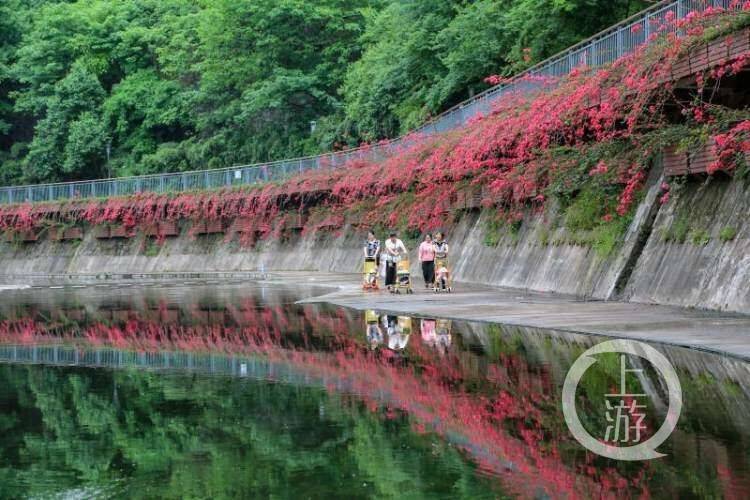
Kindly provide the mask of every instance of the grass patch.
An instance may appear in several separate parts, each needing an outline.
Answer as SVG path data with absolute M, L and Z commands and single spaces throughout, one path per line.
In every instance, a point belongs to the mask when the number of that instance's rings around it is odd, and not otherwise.
M 736 238 L 737 232 L 736 228 L 730 227 L 725 227 L 721 229 L 719 235 L 719 239 L 724 243 L 732 241 Z
M 548 246 L 550 243 L 550 230 L 546 225 L 541 225 L 538 231 L 538 240 L 541 246 Z
M 609 223 L 601 224 L 593 231 L 592 240 L 592 245 L 595 251 L 599 256 L 604 257 L 610 256 L 622 241 L 624 235 L 632 222 L 632 216 L 625 216 L 617 219 Z
M 700 246 L 704 246 L 708 244 L 711 239 L 710 235 L 707 230 L 703 229 L 693 229 L 690 233 L 690 240 L 693 245 Z
M 565 211 L 565 227 L 573 232 L 580 231 L 589 231 L 595 229 L 600 223 L 607 210 L 607 202 L 603 193 L 593 189 L 588 189 L 581 192 L 572 202 Z
M 690 224 L 686 218 L 679 218 L 674 220 L 670 227 L 662 230 L 662 240 L 665 242 L 679 243 L 681 244 L 685 243 L 690 232 Z
M 490 247 L 496 247 L 505 236 L 510 236 L 510 242 L 513 246 L 517 243 L 520 237 L 520 232 L 523 225 L 523 220 L 521 219 L 511 222 L 506 221 L 498 217 L 491 217 L 485 220 L 485 228 L 483 240 L 484 245 Z
M 160 252 L 160 246 L 156 242 L 149 238 L 146 243 L 146 247 L 144 250 L 144 255 L 147 257 L 157 257 Z
M 632 213 L 625 216 L 616 216 L 612 199 L 603 189 L 592 186 L 578 194 L 567 207 L 564 214 L 564 224 L 569 234 L 566 240 L 569 244 L 592 247 L 598 256 L 605 258 L 611 255 L 622 241 L 623 237 L 632 221 Z

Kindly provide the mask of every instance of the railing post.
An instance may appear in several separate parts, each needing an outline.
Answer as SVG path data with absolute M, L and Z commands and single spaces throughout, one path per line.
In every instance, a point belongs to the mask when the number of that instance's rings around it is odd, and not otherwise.
M 70 184 L 69 187 L 69 194 L 68 198 L 71 199 L 75 198 L 74 197 L 75 191 L 74 184 Z
M 644 30 L 645 38 L 644 42 L 648 42 L 651 32 L 651 25 L 650 21 L 651 17 L 650 13 L 646 15 L 644 22 Z
M 210 188 L 209 183 L 209 175 L 208 171 L 205 171 L 204 174 L 204 187 L 205 189 L 209 189 Z
M 164 175 L 160 175 L 159 180 L 159 194 L 164 193 Z
M 683 19 L 686 15 L 686 7 L 685 2 L 688 0 L 678 0 L 677 5 L 677 12 L 676 16 L 677 20 L 679 20 Z
M 181 190 L 184 191 L 186 190 L 186 185 L 187 183 L 186 178 L 186 174 L 182 173 L 180 177 L 181 177 Z
M 616 39 L 616 44 L 617 58 L 619 58 L 623 56 L 624 49 L 623 44 L 623 29 L 619 28 L 617 32 Z

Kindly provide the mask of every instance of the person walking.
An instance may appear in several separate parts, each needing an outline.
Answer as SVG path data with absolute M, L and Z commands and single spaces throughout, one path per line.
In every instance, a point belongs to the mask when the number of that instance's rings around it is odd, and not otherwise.
M 435 278 L 435 250 L 432 239 L 432 235 L 428 233 L 425 235 L 424 240 L 420 245 L 418 251 L 418 257 L 421 264 L 423 277 L 425 285 L 425 288 L 429 288 L 434 284 Z
M 381 246 L 381 242 L 375 236 L 374 231 L 368 231 L 367 235 L 367 239 L 365 243 L 364 250 L 364 254 L 366 259 L 371 259 L 376 262 L 376 266 L 380 266 Z
M 398 239 L 396 233 L 392 231 L 385 243 L 386 273 L 386 279 L 385 281 L 386 287 L 390 288 L 394 286 L 396 282 L 397 272 L 397 262 L 401 259 L 402 255 L 406 255 L 407 251 L 401 239 Z
M 447 241 L 445 241 L 444 237 L 444 233 L 438 231 L 435 236 L 435 242 L 434 240 L 433 245 L 435 252 L 435 257 L 439 260 L 447 260 L 448 256 L 449 248 Z
M 445 240 L 444 233 L 440 232 L 436 232 L 433 244 L 435 264 L 435 288 L 450 291 L 452 288 L 450 284 L 450 272 L 448 263 L 449 245 Z

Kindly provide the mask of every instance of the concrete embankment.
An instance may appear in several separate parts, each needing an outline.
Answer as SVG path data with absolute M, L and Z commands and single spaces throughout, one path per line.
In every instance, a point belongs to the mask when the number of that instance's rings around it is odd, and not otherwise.
M 587 298 L 630 301 L 750 313 L 750 260 L 748 256 L 750 195 L 743 181 L 724 179 L 693 179 L 674 191 L 671 203 L 659 205 L 661 170 L 653 169 L 646 193 L 624 238 L 610 253 L 602 254 L 578 235 L 570 233 L 553 203 L 542 213 L 530 211 L 517 229 L 500 231 L 488 239 L 487 212 L 466 210 L 450 214 L 449 240 L 452 245 L 452 265 L 457 281 L 536 291 L 553 292 Z M 25 275 L 63 275 L 113 273 L 157 273 L 245 271 L 292 271 L 355 272 L 361 269 L 362 230 L 348 229 L 338 233 L 293 234 L 279 240 L 261 242 L 250 248 L 219 234 L 190 236 L 190 222 L 180 222 L 180 234 L 158 245 L 143 234 L 117 239 L 98 239 L 95 231 L 84 228 L 83 240 L 60 242 L 45 238 L 26 243 L 0 242 L 0 274 Z M 413 272 L 418 272 L 418 263 L 413 259 Z
M 453 294 L 437 294 L 417 288 L 414 295 L 396 295 L 385 292 L 363 293 L 359 288 L 356 276 L 323 275 L 314 279 L 301 275 L 293 278 L 282 274 L 275 279 L 282 284 L 298 279 L 300 283 L 336 286 L 336 291 L 303 301 L 326 303 L 361 310 L 370 309 L 398 314 L 466 320 L 540 329 L 556 334 L 570 333 L 632 339 L 686 347 L 693 349 L 731 355 L 746 360 L 750 360 L 750 316 L 691 310 L 668 306 L 659 306 L 620 302 L 586 301 L 567 296 L 470 285 L 462 286 Z

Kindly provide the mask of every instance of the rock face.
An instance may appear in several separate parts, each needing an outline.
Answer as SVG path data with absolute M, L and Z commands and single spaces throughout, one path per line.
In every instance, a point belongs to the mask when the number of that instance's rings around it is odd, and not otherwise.
M 544 213 L 529 212 L 517 231 L 508 230 L 489 239 L 485 216 L 478 212 L 464 211 L 454 215 L 460 219 L 452 226 L 448 239 L 452 246 L 451 259 L 454 275 L 458 280 L 499 286 L 560 293 L 607 300 L 613 299 L 750 313 L 750 219 L 750 192 L 743 181 L 726 178 L 694 178 L 673 190 L 672 201 L 662 207 L 658 202 L 662 169 L 654 168 L 644 197 L 622 242 L 605 257 L 590 246 L 575 243 L 576 239 L 559 221 L 556 207 L 550 205 Z M 0 242 L 0 273 L 17 275 L 42 274 L 265 270 L 294 270 L 356 272 L 361 271 L 363 231 L 345 231 L 343 236 L 330 233 L 304 236 L 297 234 L 280 241 L 265 241 L 252 248 L 244 247 L 235 241 L 227 242 L 223 234 L 190 235 L 186 224 L 159 246 L 142 233 L 130 238 L 103 239 L 88 227 L 80 242 L 41 237 L 37 241 L 21 243 Z M 407 242 L 412 251 L 412 267 L 415 277 L 420 275 L 415 249 L 417 242 Z

